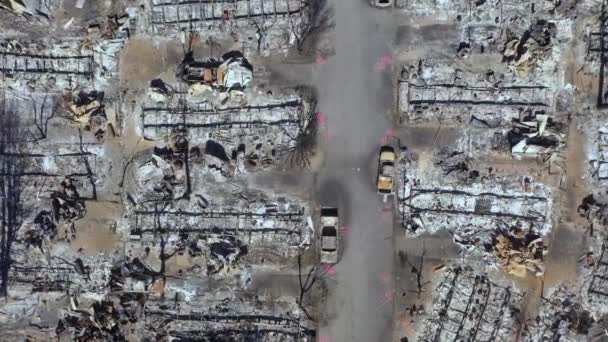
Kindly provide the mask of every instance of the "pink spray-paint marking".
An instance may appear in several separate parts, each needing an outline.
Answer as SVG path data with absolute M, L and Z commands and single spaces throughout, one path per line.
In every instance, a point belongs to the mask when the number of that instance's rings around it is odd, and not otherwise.
M 391 289 L 386 289 L 384 293 L 384 300 L 383 304 L 387 304 L 392 303 L 393 299 L 393 292 L 395 292 Z
M 316 118 L 318 122 L 320 127 L 323 128 L 326 126 L 327 118 L 327 116 L 320 112 L 316 112 L 315 115 Z
M 324 266 L 324 273 L 328 275 L 332 275 L 332 276 L 336 274 L 336 270 L 335 265 L 329 264 L 328 264 Z
M 321 54 L 318 54 L 316 58 L 316 63 L 320 65 L 324 65 L 327 64 L 327 58 Z
M 387 144 L 397 136 L 397 133 L 392 129 L 388 129 L 384 134 L 384 135 L 381 141 L 383 145 L 384 144 Z
M 385 286 L 389 284 L 391 279 L 391 277 L 389 273 L 387 272 L 380 272 L 378 275 L 379 280 L 381 284 Z
M 376 70 L 380 72 L 386 71 L 389 66 L 393 65 L 394 62 L 393 57 L 392 55 L 384 55 L 376 64 Z
M 319 336 L 317 340 L 319 342 L 332 342 L 332 339 L 330 337 L 324 336 Z
M 326 130 L 324 133 L 324 140 L 325 138 L 326 142 L 328 142 L 332 141 L 334 136 L 333 133 L 329 132 L 329 130 Z
M 350 234 L 350 227 L 348 226 L 340 226 L 338 230 L 340 235 L 343 236 L 349 236 Z

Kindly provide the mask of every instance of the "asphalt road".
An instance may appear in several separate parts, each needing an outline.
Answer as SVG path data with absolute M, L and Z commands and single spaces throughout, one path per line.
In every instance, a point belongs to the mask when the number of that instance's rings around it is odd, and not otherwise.
M 385 134 L 391 127 L 386 114 L 394 100 L 390 80 L 392 59 L 390 44 L 395 32 L 388 12 L 372 9 L 364 0 L 333 0 L 335 30 L 335 55 L 329 58 L 326 63 L 317 66 L 316 86 L 319 92 L 319 108 L 326 118 L 326 131 L 322 131 L 320 140 L 325 154 L 325 162 L 320 171 L 317 189 L 322 205 L 338 205 L 345 228 L 342 237 L 343 254 L 334 274 L 330 276 L 336 280 L 325 308 L 332 318 L 325 322 L 320 322 L 319 340 L 326 342 L 361 342 L 390 341 L 392 330 L 392 311 L 394 252 L 392 214 L 383 211 L 384 204 L 375 190 L 375 180 L 378 149 Z

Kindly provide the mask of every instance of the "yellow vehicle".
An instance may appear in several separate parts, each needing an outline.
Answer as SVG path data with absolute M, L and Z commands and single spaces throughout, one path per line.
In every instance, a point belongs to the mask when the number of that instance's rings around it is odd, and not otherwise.
M 380 152 L 378 164 L 378 174 L 377 183 L 378 193 L 384 195 L 388 195 L 393 194 L 393 190 L 395 167 L 396 156 L 395 149 L 391 146 L 385 145 L 380 148 Z

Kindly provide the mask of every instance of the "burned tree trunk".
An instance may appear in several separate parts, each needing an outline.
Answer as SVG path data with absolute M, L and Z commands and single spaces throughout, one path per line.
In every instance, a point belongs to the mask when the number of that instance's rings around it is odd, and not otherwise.
M 298 92 L 301 96 L 303 102 L 308 104 L 307 108 L 303 104 L 298 124 L 298 132 L 297 136 L 291 136 L 286 133 L 295 145 L 279 153 L 284 157 L 284 162 L 291 167 L 298 167 L 303 169 L 309 167 L 311 163 L 310 158 L 315 152 L 317 137 L 318 123 L 315 113 L 317 102 L 314 90 L 303 86 L 298 88 Z
M 0 295 L 4 296 L 8 295 L 9 272 L 12 264 L 11 253 L 12 247 L 18 231 L 22 224 L 22 217 L 21 192 L 22 188 L 20 174 L 22 170 L 22 158 L 16 157 L 16 148 L 19 137 L 19 124 L 17 115 L 9 110 L 3 105 L 3 109 L 0 113 L 0 235 Z
M 49 121 L 56 116 L 59 106 L 59 104 L 54 97 L 49 98 L 47 93 L 43 98 L 41 104 L 38 104 L 33 96 L 30 96 L 31 100 L 34 117 L 34 124 L 38 131 L 39 135 L 37 138 L 39 140 L 46 139 L 48 130 Z M 50 110 L 46 105 L 50 103 Z

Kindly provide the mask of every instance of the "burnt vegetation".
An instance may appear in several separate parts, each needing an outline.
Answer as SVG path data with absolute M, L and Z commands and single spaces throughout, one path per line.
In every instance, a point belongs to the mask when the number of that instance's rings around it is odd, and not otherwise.
M 24 160 L 19 157 L 17 149 L 18 138 L 20 140 L 20 127 L 18 117 L 14 112 L 9 109 L 2 102 L 2 107 L 0 113 L 0 235 L 0 295 L 4 296 L 8 295 L 9 274 L 13 261 L 11 255 L 17 235 L 23 224 L 24 214 L 22 199 L 22 194 L 23 186 L 21 180 L 21 174 L 23 167 Z

